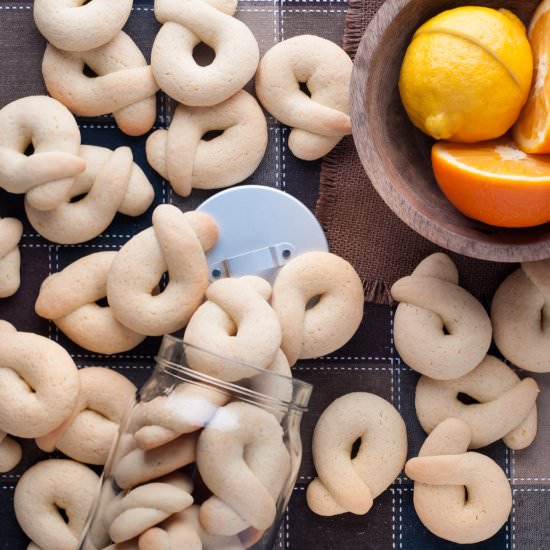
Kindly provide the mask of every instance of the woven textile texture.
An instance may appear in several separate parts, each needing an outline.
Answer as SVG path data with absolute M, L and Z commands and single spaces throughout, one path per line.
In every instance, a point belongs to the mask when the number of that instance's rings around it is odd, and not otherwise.
M 410 456 L 416 455 L 425 436 L 414 414 L 414 389 L 418 376 L 402 363 L 393 346 L 393 311 L 389 306 L 366 303 L 364 323 L 355 338 L 342 350 L 321 360 L 301 362 L 295 369 L 295 376 L 315 384 L 311 407 L 303 422 L 304 462 L 277 543 L 277 550 L 391 550 L 439 550 L 454 547 L 429 534 L 418 521 L 412 505 L 412 483 L 402 475 L 388 491 L 376 500 L 374 507 L 365 518 L 347 515 L 323 519 L 311 513 L 305 504 L 305 488 L 314 475 L 310 449 L 313 429 L 320 412 L 335 398 L 350 391 L 372 391 L 391 401 L 403 414 L 408 425 Z M 136 219 L 118 215 L 113 225 L 103 234 L 91 242 L 76 246 L 57 246 L 38 236 L 25 220 L 21 197 L 0 192 L 0 216 L 16 216 L 26 224 L 22 245 L 22 287 L 14 297 L 0 301 L 0 318 L 8 320 L 22 330 L 37 332 L 58 342 L 67 348 L 81 368 L 101 364 L 125 374 L 137 384 L 143 383 L 149 375 L 159 340 L 151 337 L 133 351 L 109 357 L 89 353 L 73 344 L 51 324 L 35 315 L 34 305 L 40 284 L 49 273 L 57 272 L 76 259 L 98 250 L 116 250 L 130 237 L 151 223 L 151 211 Z M 550 412 L 549 383 L 538 377 L 543 392 L 539 402 L 541 421 L 539 436 L 530 450 L 516 453 L 509 452 L 499 443 L 486 450 L 504 468 L 514 485 L 514 513 L 504 528 L 490 541 L 476 548 L 533 550 L 550 548 L 550 465 L 547 457 L 550 444 L 550 427 L 544 420 Z M 238 16 L 252 28 L 263 52 L 280 40 L 303 33 L 319 34 L 341 44 L 348 4 L 337 0 L 240 0 Z M 39 67 L 45 44 L 33 25 L 31 2 L 0 0 L 0 106 L 20 97 L 45 92 Z M 287 149 L 288 130 L 270 119 L 268 152 L 257 173 L 246 182 L 273 186 L 291 193 L 313 209 L 318 198 L 320 163 L 305 163 L 294 158 Z M 129 138 L 120 133 L 109 116 L 92 119 L 79 119 L 83 142 L 111 147 L 127 143 L 133 148 L 134 156 L 156 188 L 156 203 L 173 202 L 185 210 L 194 209 L 209 193 L 195 191 L 188 199 L 179 198 L 164 181 L 147 166 L 144 149 L 145 138 Z M 13 492 L 19 477 L 32 464 L 47 457 L 36 448 L 33 442 L 24 443 L 24 460 L 15 471 L 0 476 L 0 550 L 24 550 L 29 542 L 18 527 L 13 512 Z M 126 30 L 136 40 L 147 56 L 158 27 L 153 14 L 152 2 L 136 3 Z M 174 104 L 160 93 L 157 127 L 164 127 L 169 123 Z M 374 1 L 367 16 L 371 16 L 376 8 Z M 375 254 L 388 254 L 382 247 Z

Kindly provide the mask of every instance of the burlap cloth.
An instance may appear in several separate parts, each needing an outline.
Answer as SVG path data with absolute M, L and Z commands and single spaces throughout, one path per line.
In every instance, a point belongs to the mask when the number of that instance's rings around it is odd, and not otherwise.
M 320 195 L 317 205 L 317 216 L 326 232 L 332 251 L 348 259 L 358 271 L 364 284 L 366 302 L 391 303 L 390 287 L 397 279 L 410 273 L 425 256 L 442 249 L 419 235 L 402 222 L 384 203 L 370 182 L 362 166 L 351 137 L 347 137 L 325 159 L 322 165 Z M 496 288 L 503 278 L 515 268 L 515 264 L 504 264 L 482 261 L 450 253 L 459 268 L 461 284 L 486 303 L 491 298 Z M 343 47 L 353 59 L 366 28 L 383 1 L 379 0 L 350 0 L 347 15 L 343 43 Z

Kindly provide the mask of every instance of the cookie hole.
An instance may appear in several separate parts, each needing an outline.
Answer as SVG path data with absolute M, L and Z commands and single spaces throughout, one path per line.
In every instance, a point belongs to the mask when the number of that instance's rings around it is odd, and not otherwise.
M 353 459 L 358 455 L 362 442 L 362 438 L 360 437 L 353 443 L 351 451 L 351 459 Z
M 466 393 L 460 392 L 457 396 L 457 400 L 466 405 L 468 405 L 479 404 L 480 402 Z
M 299 85 L 300 91 L 301 91 L 306 95 L 309 97 L 311 97 L 311 93 L 308 87 L 306 82 L 300 82 Z
M 65 523 L 66 524 L 70 523 L 69 522 L 69 518 L 67 514 L 65 509 L 61 507 L 56 505 L 57 510 L 59 514 Z
M 540 326 L 541 332 L 544 332 L 545 324 L 545 318 L 544 309 L 543 307 L 540 311 Z
M 86 64 L 85 64 L 83 68 L 83 74 L 88 77 L 90 78 L 94 78 L 98 76 L 96 72 L 90 67 Z
M 321 296 L 320 295 L 316 295 L 309 300 L 306 305 L 306 310 L 312 309 L 314 307 L 320 302 L 321 298 Z
M 464 486 L 464 497 L 465 503 L 467 503 L 469 499 L 468 487 Z
M 33 143 L 32 145 L 32 141 L 27 147 L 24 152 L 24 155 L 29 156 L 30 156 L 34 153 L 35 149 Z
M 446 335 L 451 335 L 450 331 L 448 329 L 445 325 L 443 325 L 442 330 L 443 330 L 443 334 Z
M 204 141 L 211 141 L 222 135 L 225 132 L 222 130 L 214 130 L 207 132 L 200 138 Z
M 98 306 L 104 308 L 109 307 L 109 304 L 107 300 L 107 297 L 103 297 L 95 302 Z
M 193 57 L 196 63 L 200 66 L 207 66 L 211 64 L 214 60 L 216 56 L 215 51 L 209 46 L 205 43 L 201 42 L 193 49 Z
M 69 202 L 71 203 L 75 203 L 80 201 L 86 197 L 87 195 L 87 193 L 81 193 L 83 194 L 79 194 L 71 198 Z

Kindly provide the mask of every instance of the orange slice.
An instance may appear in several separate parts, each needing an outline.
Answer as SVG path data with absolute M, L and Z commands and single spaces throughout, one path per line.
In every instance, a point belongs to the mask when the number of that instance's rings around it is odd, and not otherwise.
M 522 150 L 528 153 L 550 153 L 550 0 L 543 0 L 536 10 L 529 27 L 528 36 L 533 50 L 534 72 L 531 90 L 527 101 L 513 130 L 514 138 Z
M 432 163 L 435 177 L 441 189 L 453 205 L 468 217 L 493 225 L 503 227 L 526 227 L 538 225 L 550 221 L 550 155 L 527 155 L 509 138 L 505 137 L 500 139 L 472 144 L 462 144 L 447 142 L 437 142 L 432 149 Z

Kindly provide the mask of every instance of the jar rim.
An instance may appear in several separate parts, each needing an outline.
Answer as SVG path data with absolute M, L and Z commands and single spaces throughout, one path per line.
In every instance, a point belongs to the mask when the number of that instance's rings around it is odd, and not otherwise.
M 244 400 L 273 408 L 295 410 L 303 413 L 307 411 L 310 397 L 313 389 L 313 385 L 297 378 L 288 376 L 255 366 L 251 364 L 229 358 L 201 347 L 186 342 L 181 338 L 171 335 L 164 335 L 160 350 L 162 351 L 167 342 L 186 348 L 191 348 L 201 352 L 247 368 L 275 379 L 285 380 L 292 386 L 292 400 L 284 400 L 259 392 L 236 383 L 227 381 L 201 372 L 179 363 L 174 362 L 159 355 L 155 356 L 156 363 L 164 367 L 164 371 L 171 375 L 181 379 L 180 375 L 184 375 L 199 383 L 206 383 L 238 395 Z

